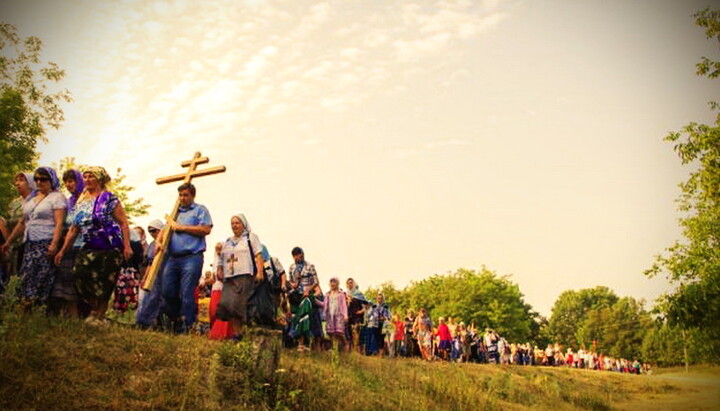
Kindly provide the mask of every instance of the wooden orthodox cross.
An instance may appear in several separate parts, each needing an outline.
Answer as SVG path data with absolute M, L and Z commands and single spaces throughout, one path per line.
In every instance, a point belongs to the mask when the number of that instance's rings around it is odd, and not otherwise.
M 183 161 L 181 167 L 189 167 L 186 173 L 163 177 L 156 179 L 158 185 L 181 181 L 185 183 L 191 182 L 193 178 L 225 172 L 227 167 L 223 166 L 212 167 L 202 170 L 197 170 L 198 165 L 209 163 L 209 157 L 202 157 L 201 152 L 196 152 L 194 156 L 191 160 Z M 161 241 L 156 247 L 156 251 L 153 261 L 146 274 L 142 287 L 148 290 L 152 288 L 156 277 L 163 265 L 165 257 L 172 233 L 170 229 L 169 224 L 165 224 L 158 237 Z M 170 215 L 166 216 L 168 220 L 176 221 L 178 214 L 180 202 L 178 198 Z

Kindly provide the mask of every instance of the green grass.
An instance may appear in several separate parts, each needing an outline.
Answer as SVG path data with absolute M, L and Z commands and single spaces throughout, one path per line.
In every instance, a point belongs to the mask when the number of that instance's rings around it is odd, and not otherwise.
M 317 409 L 368 410 L 504 410 L 541 409 L 564 410 L 609 410 L 631 404 L 636 407 L 649 401 L 665 410 L 679 404 L 677 409 L 717 409 L 712 395 L 697 399 L 695 395 L 708 389 L 655 376 L 639 376 L 581 370 L 465 364 L 429 363 L 418 360 L 373 358 L 329 352 L 300 354 L 291 350 L 283 350 L 276 382 L 272 387 L 253 381 L 253 355 L 249 344 L 221 343 L 194 336 L 179 336 L 137 330 L 124 326 L 90 327 L 79 321 L 10 312 L 5 312 L 0 323 L 0 409 L 27 410 L 151 410 Z M 704 375 L 718 371 L 713 367 L 699 369 Z M 680 403 L 667 402 L 684 396 L 688 396 Z

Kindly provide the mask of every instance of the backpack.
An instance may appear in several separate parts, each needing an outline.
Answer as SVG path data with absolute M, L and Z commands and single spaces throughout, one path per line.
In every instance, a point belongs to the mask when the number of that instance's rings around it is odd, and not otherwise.
M 270 287 L 273 292 L 278 293 L 281 291 L 281 279 L 279 274 L 275 265 L 272 257 L 270 257 L 269 261 L 270 265 L 265 267 L 265 274 L 267 279 L 270 284 Z

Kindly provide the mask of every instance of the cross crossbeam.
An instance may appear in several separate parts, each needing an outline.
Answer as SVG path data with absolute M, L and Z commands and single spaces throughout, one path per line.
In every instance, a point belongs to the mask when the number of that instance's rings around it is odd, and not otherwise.
M 198 170 L 196 166 L 209 163 L 209 157 L 203 157 L 200 152 L 196 152 L 191 160 L 181 161 L 181 166 L 189 169 L 185 173 L 162 177 L 155 180 L 158 185 L 179 181 L 190 183 L 194 178 L 209 175 L 221 173 L 226 171 L 226 166 L 219 166 Z M 170 228 L 170 224 L 166 224 L 159 234 L 155 257 L 145 276 L 142 287 L 147 290 L 151 289 L 159 272 L 164 262 L 172 231 Z M 180 202 L 177 198 L 172 213 L 166 217 L 170 220 L 175 221 L 178 215 Z

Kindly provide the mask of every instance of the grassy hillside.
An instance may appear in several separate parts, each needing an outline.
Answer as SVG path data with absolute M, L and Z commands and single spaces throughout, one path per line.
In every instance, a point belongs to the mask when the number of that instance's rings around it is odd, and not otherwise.
M 134 330 L 124 326 L 88 327 L 83 322 L 13 314 L 5 316 L 0 328 L 0 409 L 25 410 L 174 409 L 203 410 L 262 409 L 336 409 L 351 410 L 416 409 L 421 410 L 450 409 L 497 410 L 530 409 L 589 409 L 598 410 L 646 408 L 650 406 L 660 409 L 718 409 L 720 405 L 719 371 L 711 367 L 699 368 L 688 374 L 674 370 L 664 370 L 653 376 L 636 376 L 576 370 L 533 367 L 508 367 L 466 364 L 425 363 L 417 360 L 368 358 L 354 355 L 338 355 L 332 352 L 301 355 L 293 351 L 283 351 L 278 374 L 279 388 L 271 393 L 269 387 L 253 383 L 246 377 L 252 366 L 246 362 L 248 344 L 219 343 L 192 336 L 177 336 Z

